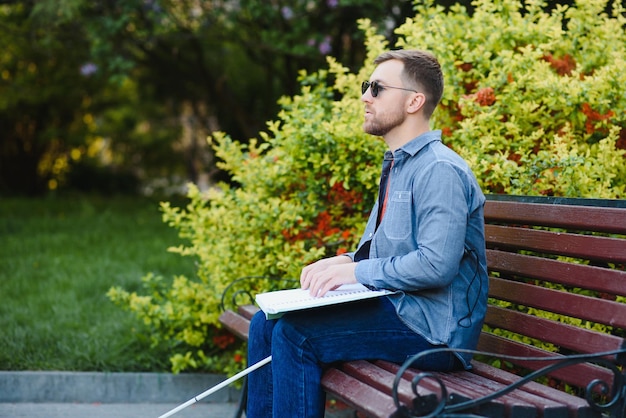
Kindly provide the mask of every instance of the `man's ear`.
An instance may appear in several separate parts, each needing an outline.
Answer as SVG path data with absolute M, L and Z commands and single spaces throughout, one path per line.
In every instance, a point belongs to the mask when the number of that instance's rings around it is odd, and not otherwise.
M 424 94 L 422 93 L 413 93 L 407 107 L 407 112 L 410 113 L 415 113 L 419 111 L 424 107 L 426 99 Z

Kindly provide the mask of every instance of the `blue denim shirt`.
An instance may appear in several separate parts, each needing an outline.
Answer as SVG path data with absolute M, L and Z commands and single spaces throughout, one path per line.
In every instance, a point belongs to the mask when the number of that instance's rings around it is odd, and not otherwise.
M 454 348 L 475 349 L 486 312 L 488 281 L 486 264 L 483 209 L 485 198 L 472 172 L 464 160 L 441 142 L 441 130 L 422 134 L 394 152 L 386 151 L 385 158 L 394 158 L 389 186 L 386 212 L 377 230 L 376 225 L 378 202 L 374 206 L 359 246 L 372 239 L 369 258 L 358 262 L 355 272 L 358 281 L 366 286 L 397 291 L 390 298 L 399 316 L 410 328 L 433 344 Z M 471 355 L 459 354 L 460 358 L 466 368 L 470 367 Z

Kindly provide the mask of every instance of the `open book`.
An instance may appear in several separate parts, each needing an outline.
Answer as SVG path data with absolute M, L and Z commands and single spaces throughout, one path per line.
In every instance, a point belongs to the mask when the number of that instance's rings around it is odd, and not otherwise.
M 263 293 L 258 294 L 255 299 L 257 303 L 268 319 L 278 318 L 287 312 L 318 307 L 347 302 L 377 297 L 393 293 L 388 290 L 371 290 L 361 284 L 350 284 L 343 285 L 334 290 L 328 292 L 322 297 L 314 297 L 309 294 L 309 290 L 297 289 L 282 290 Z

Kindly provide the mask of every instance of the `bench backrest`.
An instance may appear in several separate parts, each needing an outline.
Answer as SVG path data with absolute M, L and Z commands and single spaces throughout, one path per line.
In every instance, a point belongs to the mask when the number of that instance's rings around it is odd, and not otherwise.
M 485 225 L 488 265 L 490 276 L 490 302 L 485 323 L 487 325 L 479 343 L 478 350 L 527 357 L 593 353 L 615 350 L 626 346 L 626 201 L 576 200 L 536 198 L 530 203 L 527 198 L 489 196 L 485 208 Z M 555 371 L 551 376 L 565 383 L 583 388 L 595 377 L 611 383 L 611 375 L 607 369 L 589 364 L 583 364 Z M 547 366 L 545 362 L 513 361 L 514 366 L 534 370 Z M 620 364 L 626 364 L 626 358 L 612 358 Z

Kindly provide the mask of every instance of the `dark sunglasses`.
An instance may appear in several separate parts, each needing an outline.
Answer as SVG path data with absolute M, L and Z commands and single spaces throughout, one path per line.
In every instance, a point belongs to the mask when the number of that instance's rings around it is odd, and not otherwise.
M 409 91 L 417 93 L 416 90 L 400 87 L 386 86 L 381 84 L 376 81 L 370 82 L 366 81 L 362 83 L 361 90 L 363 95 L 371 86 L 371 94 L 374 98 L 378 96 L 379 92 L 387 88 Z

